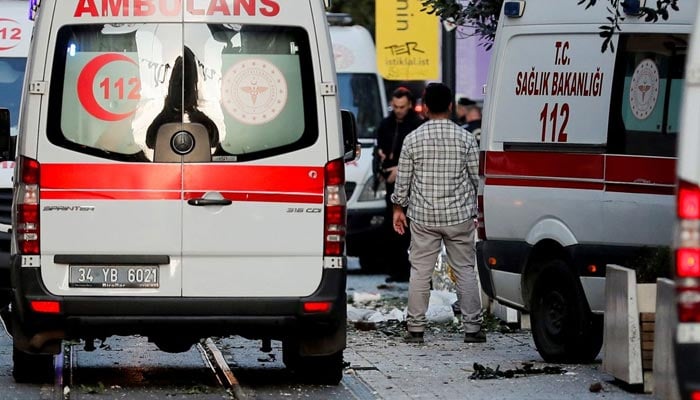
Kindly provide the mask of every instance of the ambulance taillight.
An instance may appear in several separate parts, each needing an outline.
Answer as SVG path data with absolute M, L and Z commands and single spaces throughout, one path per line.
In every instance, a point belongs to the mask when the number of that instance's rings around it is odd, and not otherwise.
M 40 164 L 35 160 L 24 157 L 20 157 L 19 162 L 19 175 L 21 180 L 17 186 L 18 194 L 16 208 L 16 224 L 15 235 L 19 253 L 23 255 L 38 255 L 40 250 L 39 233 L 39 188 Z
M 682 181 L 679 184 L 677 200 L 677 212 L 679 221 L 677 231 L 675 257 L 675 273 L 677 292 L 678 318 L 680 322 L 700 322 L 700 186 Z
M 343 159 L 338 159 L 329 162 L 325 167 L 325 206 L 324 239 L 324 256 L 342 256 L 344 252 L 346 228 L 346 196 L 344 187 L 345 181 L 345 165 Z
M 686 219 L 700 219 L 700 187 L 687 182 L 681 181 L 679 184 L 677 204 L 677 211 L 679 219 L 683 220 Z
M 477 195 L 477 235 L 480 240 L 486 240 L 486 234 L 484 216 L 484 203 L 483 194 Z M 486 151 L 480 151 L 479 156 L 479 176 L 483 181 L 485 174 L 485 159 Z

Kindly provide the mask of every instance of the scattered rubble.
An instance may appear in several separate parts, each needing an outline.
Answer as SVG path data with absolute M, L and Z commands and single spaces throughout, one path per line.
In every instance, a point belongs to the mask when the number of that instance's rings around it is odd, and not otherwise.
M 594 383 L 590 385 L 589 390 L 590 392 L 597 393 L 601 392 L 603 389 L 603 387 L 601 383 L 599 382 L 594 382 Z
M 531 375 L 539 375 L 543 374 L 550 375 L 561 375 L 566 373 L 567 371 L 558 366 L 546 366 L 542 368 L 534 368 L 534 364 L 530 363 L 524 363 L 522 368 L 511 369 L 500 371 L 500 365 L 493 369 L 478 363 L 473 364 L 474 371 L 469 378 L 472 379 L 482 379 L 480 380 L 507 378 L 507 379 L 514 378 L 523 377 Z

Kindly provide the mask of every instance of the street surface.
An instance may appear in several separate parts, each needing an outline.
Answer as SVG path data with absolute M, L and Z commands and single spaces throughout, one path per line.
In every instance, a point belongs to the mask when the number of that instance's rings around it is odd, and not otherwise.
M 96 342 L 96 351 L 86 352 L 81 345 L 67 346 L 71 358 L 63 364 L 63 372 L 58 367 L 56 383 L 41 385 L 16 384 L 12 378 L 11 340 L 4 332 L 0 333 L 0 399 L 234 399 L 490 399 L 654 399 L 651 395 L 627 392 L 608 375 L 600 371 L 600 363 L 588 365 L 551 365 L 542 362 L 527 331 L 489 332 L 487 344 L 463 344 L 459 326 L 452 322 L 431 324 L 424 345 L 410 345 L 402 342 L 403 327 L 396 321 L 375 324 L 348 323 L 348 346 L 344 356 L 348 366 L 340 386 L 301 385 L 283 366 L 280 342 L 272 341 L 272 352 L 260 352 L 260 341 L 250 341 L 237 337 L 212 339 L 239 386 L 233 388 L 221 383 L 199 345 L 185 353 L 171 354 L 162 352 L 142 337 L 108 338 L 106 343 Z M 407 283 L 384 284 L 385 275 L 361 275 L 351 263 L 351 273 L 348 279 L 348 293 L 351 300 L 356 294 L 369 294 L 380 299 L 354 307 L 369 307 L 386 314 L 393 308 L 404 309 L 407 292 Z M 560 367 L 563 371 L 554 369 L 552 374 L 516 375 L 512 378 L 490 379 L 469 379 L 475 370 L 475 364 L 502 371 L 527 368 L 527 362 L 532 371 L 539 372 L 545 367 Z M 490 328 L 498 330 L 509 329 L 490 318 Z M 592 387 L 600 386 L 600 392 L 591 392 Z

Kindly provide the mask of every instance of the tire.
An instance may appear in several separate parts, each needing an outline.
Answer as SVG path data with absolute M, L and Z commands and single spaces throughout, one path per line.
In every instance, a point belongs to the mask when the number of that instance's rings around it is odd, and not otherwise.
M 307 382 L 326 385 L 338 385 L 342 379 L 344 366 L 343 363 L 343 352 L 341 351 L 328 356 L 302 357 L 300 361 L 299 371 L 303 380 Z
M 290 339 L 286 339 L 282 341 L 283 349 L 282 355 L 283 357 L 283 362 L 287 368 L 291 370 L 295 370 L 299 366 L 300 356 L 299 354 L 300 350 L 300 346 L 297 340 Z
M 602 346 L 603 332 L 603 319 L 601 315 L 595 315 L 591 313 L 584 295 L 575 277 L 563 260 L 549 261 L 536 280 L 530 304 L 533 337 L 537 350 L 545 361 L 556 363 L 586 363 L 594 361 Z
M 301 382 L 306 383 L 328 385 L 338 385 L 342 378 L 344 369 L 343 350 L 328 354 L 312 355 L 302 354 L 302 347 L 307 347 L 302 345 L 299 338 L 288 338 L 283 341 L 283 361 L 286 367 L 294 372 L 295 375 Z M 345 325 L 343 324 L 333 333 L 326 337 L 310 338 L 304 340 L 317 343 L 325 341 L 341 335 L 344 341 L 345 335 Z
M 54 356 L 42 354 L 31 354 L 23 352 L 13 345 L 13 377 L 16 383 L 51 383 L 54 375 Z
M 181 340 L 164 340 L 158 339 L 153 342 L 161 351 L 174 354 L 179 353 L 183 353 L 189 351 L 195 342 L 187 339 Z

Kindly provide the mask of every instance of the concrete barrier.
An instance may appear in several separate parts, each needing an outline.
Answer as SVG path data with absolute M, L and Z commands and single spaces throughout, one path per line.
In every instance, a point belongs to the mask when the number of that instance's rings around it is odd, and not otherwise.
M 636 279 L 635 271 L 627 268 L 615 265 L 607 265 L 606 271 L 604 329 L 603 362 L 602 367 L 604 371 L 629 384 L 643 384 L 643 379 L 640 329 Z
M 654 383 L 653 392 L 655 396 L 660 399 L 671 400 L 679 400 L 680 398 L 676 379 L 674 353 L 673 348 L 673 338 L 677 321 L 677 311 L 675 303 L 675 284 L 672 280 L 666 279 L 657 279 L 657 286 L 654 342 L 653 359 L 653 379 Z

